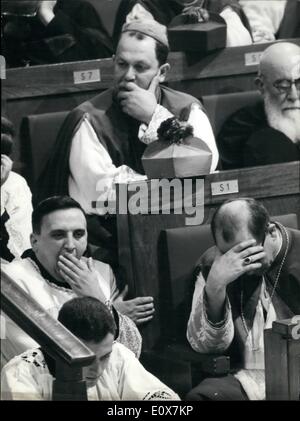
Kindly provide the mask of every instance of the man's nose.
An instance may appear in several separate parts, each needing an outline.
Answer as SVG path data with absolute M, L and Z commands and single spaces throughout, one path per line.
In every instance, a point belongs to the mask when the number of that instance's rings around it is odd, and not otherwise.
M 96 360 L 90 367 L 89 365 L 88 375 L 93 378 L 98 377 L 102 374 L 103 370 L 103 364 L 99 361 Z
M 289 99 L 294 101 L 299 99 L 300 97 L 300 93 L 299 88 L 298 90 L 296 86 L 294 82 L 291 86 L 288 97 Z
M 72 252 L 75 248 L 75 245 L 73 236 L 71 234 L 67 236 L 64 243 L 64 249 L 68 251 L 68 252 Z
M 136 76 L 133 67 L 129 66 L 126 73 L 125 74 L 124 79 L 129 82 L 130 81 L 134 81 Z

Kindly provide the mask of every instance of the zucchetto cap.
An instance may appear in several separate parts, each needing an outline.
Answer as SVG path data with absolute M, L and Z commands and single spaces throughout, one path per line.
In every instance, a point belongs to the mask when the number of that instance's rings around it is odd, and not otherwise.
M 147 36 L 151 37 L 157 41 L 168 47 L 169 47 L 168 39 L 167 34 L 167 28 L 163 25 L 154 20 L 147 19 L 147 20 L 136 19 L 130 22 L 124 24 L 122 28 L 122 33 L 132 31 L 138 32 Z

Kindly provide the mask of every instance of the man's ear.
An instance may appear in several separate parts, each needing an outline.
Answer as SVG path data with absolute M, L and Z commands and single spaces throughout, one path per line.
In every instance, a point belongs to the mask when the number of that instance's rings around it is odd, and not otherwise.
M 160 65 L 159 74 L 159 83 L 161 83 L 165 81 L 168 71 L 169 73 L 170 67 L 169 63 L 166 63 L 161 66 Z
M 265 91 L 265 88 L 264 83 L 261 76 L 259 74 L 255 79 L 255 84 L 257 88 L 260 92 L 263 95 Z
M 270 236 L 272 237 L 276 237 L 277 233 L 276 225 L 272 222 L 271 221 L 268 225 L 267 229 Z
M 37 250 L 37 237 L 35 233 L 31 233 L 30 236 L 30 240 L 31 246 L 33 251 L 36 252 Z
M 115 62 L 116 56 L 117 55 L 113 54 L 112 57 L 113 62 Z

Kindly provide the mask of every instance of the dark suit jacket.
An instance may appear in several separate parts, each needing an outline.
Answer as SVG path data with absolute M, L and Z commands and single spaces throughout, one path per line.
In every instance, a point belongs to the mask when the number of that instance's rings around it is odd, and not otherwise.
M 28 64 L 32 65 L 56 63 L 85 60 L 111 56 L 113 52 L 112 41 L 101 21 L 100 17 L 91 4 L 86 1 L 80 0 L 58 0 L 54 10 L 55 18 L 45 27 L 37 16 L 33 17 L 16 17 L 8 16 L 3 19 L 3 54 L 6 59 L 8 67 L 19 67 Z
M 222 169 L 229 169 L 272 164 L 295 161 L 300 159 L 300 144 L 296 145 L 283 133 L 270 127 L 267 120 L 262 100 L 254 105 L 242 108 L 233 114 L 223 125 L 217 138 L 217 143 L 220 155 Z
M 285 12 L 278 32 L 276 35 L 276 39 L 300 38 L 300 0 L 288 0 L 286 5 Z

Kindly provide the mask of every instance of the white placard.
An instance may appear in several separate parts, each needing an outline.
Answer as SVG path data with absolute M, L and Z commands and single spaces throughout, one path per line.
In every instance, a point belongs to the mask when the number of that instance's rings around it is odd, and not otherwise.
M 228 194 L 237 193 L 239 192 L 238 182 L 237 178 L 236 180 L 230 180 L 218 182 L 215 182 L 211 183 L 211 186 L 212 196 L 220 195 L 224 195 Z
M 81 84 L 88 83 L 99 82 L 101 81 L 100 70 L 101 69 L 90 69 L 92 70 L 79 71 L 75 71 L 73 72 L 74 80 L 74 84 Z
M 263 52 L 252 52 L 250 53 L 246 53 L 245 56 L 245 66 L 251 66 L 258 65 L 260 60 L 260 58 Z

